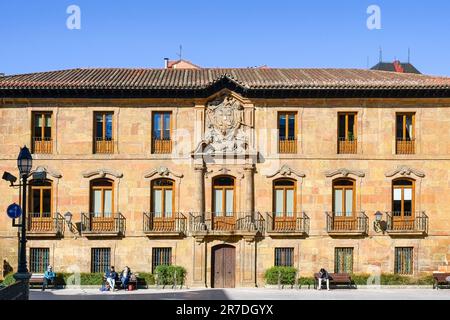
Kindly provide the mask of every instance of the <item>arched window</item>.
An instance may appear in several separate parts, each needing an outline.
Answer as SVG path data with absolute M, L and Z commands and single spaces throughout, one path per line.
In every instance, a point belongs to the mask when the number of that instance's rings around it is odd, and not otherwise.
M 393 181 L 392 186 L 392 213 L 394 218 L 401 219 L 408 219 L 413 217 L 414 209 L 414 180 L 401 178 Z
M 52 215 L 52 182 L 49 180 L 33 180 L 29 182 L 30 187 L 29 208 L 30 211 L 29 215 L 33 218 L 50 218 Z
M 213 178 L 213 212 L 215 217 L 223 217 L 221 216 L 231 217 L 234 215 L 235 207 L 235 179 L 230 176 L 221 176 Z
M 273 207 L 275 218 L 283 219 L 281 218 L 290 219 L 295 218 L 296 206 L 295 196 L 296 194 L 296 181 L 291 179 L 278 179 L 273 182 Z
M 100 217 L 111 218 L 113 215 L 114 202 L 113 199 L 113 181 L 109 179 L 96 179 L 91 182 L 91 206 L 90 210 L 94 217 Z
M 337 179 L 333 181 L 333 213 L 336 218 L 340 218 L 353 217 L 355 210 L 355 181 L 351 179 Z
M 159 218 L 173 218 L 174 200 L 174 181 L 169 179 L 158 179 L 151 182 L 151 198 L 152 212 L 154 213 L 154 217 Z

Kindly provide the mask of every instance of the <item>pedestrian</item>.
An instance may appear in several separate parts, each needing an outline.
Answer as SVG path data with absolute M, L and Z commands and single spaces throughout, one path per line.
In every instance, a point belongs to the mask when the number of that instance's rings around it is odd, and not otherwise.
M 330 291 L 329 283 L 329 279 L 330 277 L 328 272 L 323 268 L 321 268 L 319 272 L 318 283 L 318 290 L 321 290 L 322 282 L 324 279 L 326 282 L 327 290 Z
M 115 289 L 115 284 L 117 277 L 118 277 L 116 272 L 114 266 L 111 266 L 109 271 L 107 272 L 105 276 L 106 276 L 106 280 L 108 283 L 111 289 L 111 291 L 114 291 Z
M 52 267 L 50 264 L 44 274 L 43 284 L 42 289 L 42 291 L 45 291 L 45 289 L 49 284 L 54 285 L 56 276 L 55 272 L 53 272 Z

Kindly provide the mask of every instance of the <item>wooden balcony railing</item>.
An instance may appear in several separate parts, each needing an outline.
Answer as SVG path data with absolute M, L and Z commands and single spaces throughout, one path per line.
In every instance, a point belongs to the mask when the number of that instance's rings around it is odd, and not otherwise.
M 386 231 L 389 233 L 407 233 L 428 234 L 428 221 L 429 219 L 425 212 L 415 212 L 413 217 L 400 217 L 400 213 L 392 212 L 386 212 L 387 220 L 387 226 Z
M 168 154 L 172 153 L 172 141 L 169 137 L 169 139 L 158 139 L 154 138 L 153 140 L 152 138 L 152 153 L 157 154 Z
M 288 138 L 286 139 L 280 139 L 278 142 L 278 153 L 285 154 L 293 154 L 297 153 L 297 139 L 293 138 Z
M 113 154 L 114 152 L 114 140 L 112 139 L 110 139 L 96 138 L 94 142 L 95 144 L 94 148 L 94 152 L 100 154 Z
M 33 140 L 32 152 L 35 154 L 52 154 L 53 150 L 53 143 L 51 138 L 34 137 Z
M 357 152 L 357 139 L 349 140 L 350 139 L 340 138 L 338 140 L 338 153 L 341 154 L 356 154 Z
M 150 213 L 143 213 L 143 220 L 144 232 L 151 233 L 186 233 L 187 219 L 183 214 L 178 212 L 176 213 L 172 213 L 173 218 L 159 217 L 154 213 L 150 212 Z
M 81 220 L 82 228 L 82 233 L 87 234 L 102 234 L 123 235 L 125 231 L 126 221 L 125 217 L 120 213 L 115 213 L 108 217 L 98 217 L 93 213 L 87 213 L 89 214 L 82 213 L 82 222 Z
M 265 220 L 259 212 L 252 213 L 244 212 L 234 212 L 232 217 L 214 217 L 212 213 L 209 212 L 205 215 L 213 218 L 205 219 L 204 215 L 197 213 L 190 213 L 189 227 L 190 231 L 223 231 L 227 232 L 244 231 L 255 231 L 264 232 L 265 226 Z
M 292 218 L 280 218 L 276 217 L 275 213 L 267 213 L 267 232 L 272 233 L 293 233 L 306 234 L 309 232 L 310 218 L 303 212 L 298 213 L 294 213 Z
M 326 212 L 327 222 L 327 232 L 330 234 L 338 233 L 345 234 L 368 234 L 368 218 L 364 212 L 354 212 L 351 217 L 335 216 L 335 212 Z
M 39 213 L 28 213 L 28 218 L 27 229 L 30 234 L 43 234 L 62 235 L 64 234 L 65 220 L 63 216 L 58 213 L 43 215 Z
M 415 139 L 407 140 L 401 139 L 397 139 L 396 142 L 396 154 L 415 154 Z

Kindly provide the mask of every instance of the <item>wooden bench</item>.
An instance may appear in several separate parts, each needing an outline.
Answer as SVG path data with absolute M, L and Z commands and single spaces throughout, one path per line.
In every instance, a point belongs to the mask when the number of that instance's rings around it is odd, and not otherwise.
M 336 286 L 341 285 L 345 285 L 349 288 L 352 288 L 352 281 L 350 275 L 347 273 L 329 273 L 329 277 L 330 287 L 332 285 Z M 315 273 L 314 276 L 315 281 L 314 284 L 314 288 L 317 289 L 318 285 L 319 273 Z M 326 281 L 322 281 L 322 285 L 326 285 Z
M 450 281 L 447 280 L 448 277 L 450 280 L 450 273 L 441 273 L 435 272 L 437 273 L 433 273 L 434 282 L 432 287 L 437 289 L 440 287 L 450 287 Z
M 138 274 L 131 274 L 128 284 L 128 286 L 132 285 L 133 286 L 133 290 L 137 290 L 139 281 Z M 115 282 L 116 289 L 117 288 L 121 288 L 122 284 L 122 282 L 120 278 L 120 276 L 119 275 Z M 106 277 L 104 277 L 103 279 L 105 283 L 106 281 Z M 125 289 L 128 290 L 128 288 Z
M 39 286 L 42 288 L 44 281 L 44 274 L 42 273 L 33 273 L 29 281 L 29 283 L 30 287 L 35 286 Z M 56 286 L 56 281 L 53 281 L 53 283 L 47 285 L 50 287 L 51 285 L 54 289 Z

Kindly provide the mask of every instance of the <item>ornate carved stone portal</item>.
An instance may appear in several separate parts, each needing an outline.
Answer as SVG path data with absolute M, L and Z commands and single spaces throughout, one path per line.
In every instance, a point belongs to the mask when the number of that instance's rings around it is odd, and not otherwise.
M 230 95 L 225 95 L 207 104 L 205 124 L 206 125 L 205 136 L 193 153 L 214 154 L 218 153 L 223 154 L 243 154 L 248 148 L 248 138 L 244 128 L 246 125 L 244 122 L 244 109 L 241 103 L 236 99 Z

